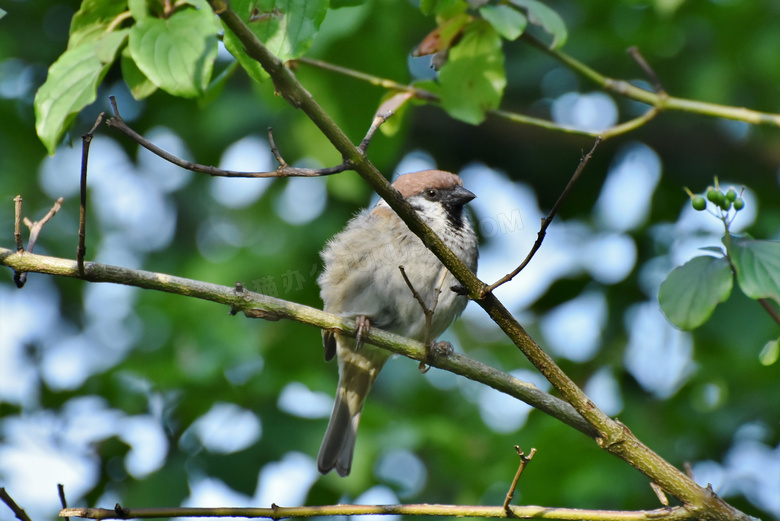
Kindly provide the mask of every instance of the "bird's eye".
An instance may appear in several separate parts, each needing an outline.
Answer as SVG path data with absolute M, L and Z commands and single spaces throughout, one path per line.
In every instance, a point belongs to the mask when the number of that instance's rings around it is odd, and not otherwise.
M 436 198 L 439 192 L 435 189 L 427 189 L 426 191 L 425 189 L 425 197 L 432 200 Z

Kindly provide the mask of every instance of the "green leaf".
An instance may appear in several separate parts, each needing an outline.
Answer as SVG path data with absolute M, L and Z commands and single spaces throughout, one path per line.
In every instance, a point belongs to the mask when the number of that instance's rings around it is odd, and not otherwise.
M 462 38 L 458 44 L 451 48 L 448 61 L 441 69 L 440 75 L 442 106 L 454 118 L 473 124 L 480 124 L 484 119 L 487 111 L 498 107 L 506 84 L 506 77 L 500 37 L 490 24 L 482 20 L 477 20 L 467 27 Z
M 730 236 L 727 246 L 729 250 L 730 257 L 736 269 L 738 282 L 743 292 L 752 299 L 771 298 L 780 303 L 780 242 L 759 240 Z
M 496 31 L 503 37 L 508 40 L 512 41 L 518 38 L 525 30 L 528 21 L 526 17 L 515 9 L 507 5 L 487 5 L 479 9 L 480 15 L 491 24 Z
M 224 33 L 223 42 L 227 50 L 235 57 L 237 61 L 249 76 L 249 77 L 258 82 L 262 82 L 270 78 L 267 73 L 257 61 L 245 53 L 243 44 L 235 34 L 226 27 L 224 27 Z
M 675 268 L 661 285 L 658 298 L 662 310 L 671 323 L 684 330 L 692 330 L 707 321 L 718 304 L 729 298 L 733 285 L 733 278 L 731 269 L 727 260 L 722 257 L 701 256 L 693 259 L 682 266 Z
M 778 339 L 767 342 L 759 353 L 759 362 L 764 366 L 769 366 L 775 364 L 780 357 L 780 338 Z
M 137 66 L 134 61 L 130 52 L 129 47 L 125 47 L 122 52 L 120 64 L 123 77 L 135 100 L 140 100 L 146 98 L 156 91 L 158 87 L 145 76 Z
M 383 98 L 379 108 L 375 115 L 384 115 L 391 111 L 393 115 L 388 119 L 379 127 L 381 132 L 386 136 L 394 136 L 400 129 L 409 103 L 414 97 L 411 92 L 397 92 L 389 91 Z
M 230 3 L 234 10 L 248 25 L 261 42 L 280 60 L 286 61 L 300 57 L 309 49 L 327 12 L 328 0 L 238 0 Z M 252 58 L 247 55 L 241 42 L 229 29 L 225 28 L 224 42 L 226 47 L 253 79 L 261 82 L 268 77 L 260 65 Z
M 167 19 L 163 19 L 148 17 L 133 26 L 130 33 L 129 46 L 132 57 L 140 71 L 156 85 L 172 95 L 184 97 L 196 97 L 202 95 L 210 80 L 214 62 L 217 55 L 217 39 L 218 25 L 212 11 L 205 6 L 198 9 L 188 8 L 178 11 Z
M 49 154 L 53 154 L 61 136 L 80 110 L 93 102 L 96 98 L 98 86 L 111 65 L 118 49 L 125 42 L 129 29 L 104 34 L 101 39 L 88 41 L 77 47 L 67 50 L 50 68 L 45 82 L 38 91 L 35 98 L 36 130 L 39 137 L 46 147 Z
M 128 0 L 128 7 L 136 23 L 140 22 L 146 19 L 149 15 L 149 8 L 147 0 Z
M 528 20 L 533 24 L 542 27 L 545 31 L 553 36 L 553 40 L 550 48 L 557 49 L 564 45 L 567 39 L 567 30 L 564 22 L 560 16 L 554 10 L 542 3 L 536 0 L 510 0 L 513 4 L 526 9 L 527 11 Z
M 80 8 L 74 15 L 71 21 L 69 35 L 68 49 L 73 49 L 87 42 L 94 41 L 100 39 L 109 27 L 127 8 L 127 1 L 101 0 L 84 0 Z

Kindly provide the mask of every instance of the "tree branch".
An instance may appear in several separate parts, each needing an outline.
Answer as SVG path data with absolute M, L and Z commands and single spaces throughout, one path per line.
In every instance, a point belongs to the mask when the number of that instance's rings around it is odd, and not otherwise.
M 77 259 L 79 270 L 83 275 L 86 248 L 85 242 L 86 238 L 87 186 L 88 162 L 90 146 L 96 130 L 102 121 L 104 116 L 102 111 L 98 116 L 93 126 L 90 131 L 82 135 L 82 157 L 80 183 L 80 210 L 77 253 Z
M 269 320 L 288 319 L 321 328 L 353 336 L 356 332 L 356 323 L 311 307 L 248 291 L 242 287 L 229 287 L 158 273 L 90 262 L 85 263 L 85 273 L 81 274 L 75 261 L 59 258 L 20 252 L 0 247 L 0 263 L 15 270 L 78 278 L 91 282 L 101 282 L 127 285 L 201 299 L 229 306 L 233 313 L 241 312 L 252 318 L 263 318 Z M 554 417 L 590 437 L 596 437 L 596 432 L 569 404 L 540 390 L 536 386 L 462 355 L 454 353 L 445 357 L 437 357 L 430 361 L 431 365 L 484 384 L 518 399 Z M 427 361 L 428 353 L 424 344 L 373 327 L 365 334 L 367 342 L 418 361 Z
M 780 114 L 766 113 L 744 108 L 735 107 L 669 96 L 665 91 L 651 92 L 636 86 L 626 81 L 612 79 L 596 71 L 592 68 L 559 50 L 551 49 L 542 42 L 525 32 L 520 38 L 556 59 L 572 70 L 581 74 L 605 90 L 609 91 L 627 98 L 646 103 L 660 110 L 675 110 L 704 115 L 742 121 L 753 124 L 763 124 L 780 127 Z
M 101 520 L 105 519 L 197 517 L 234 517 L 278 519 L 323 516 L 382 515 L 434 516 L 533 519 L 615 521 L 683 521 L 696 519 L 695 513 L 684 507 L 665 508 L 653 510 L 633 511 L 593 510 L 531 506 L 477 506 L 462 506 L 434 504 L 384 505 L 351 505 L 340 504 L 323 506 L 282 507 L 273 505 L 269 508 L 199 508 L 187 507 L 165 508 L 123 508 L 118 506 L 114 509 L 90 508 L 73 508 L 63 509 L 59 515 Z
M 274 142 L 272 132 L 269 127 L 269 143 L 273 154 L 279 163 L 277 170 L 265 172 L 241 172 L 221 169 L 216 167 L 194 163 L 177 157 L 162 149 L 139 134 L 125 123 L 119 113 L 115 98 L 110 95 L 110 102 L 115 116 L 105 121 L 108 126 L 117 130 L 154 154 L 175 165 L 190 171 L 207 174 L 216 177 L 251 178 L 296 177 L 316 177 L 332 175 L 353 169 L 348 160 L 336 166 L 318 169 L 290 167 L 280 154 Z M 386 116 L 382 121 L 370 127 L 369 132 L 364 140 L 366 148 L 376 129 L 390 116 Z
M 549 49 L 545 44 L 524 33 L 523 38 L 533 46 L 549 54 L 571 69 L 583 75 L 604 89 L 624 97 L 646 103 L 652 107 L 643 115 L 601 131 L 589 131 L 558 124 L 548 120 L 503 110 L 489 110 L 489 114 L 521 124 L 526 124 L 553 131 L 595 138 L 600 136 L 604 141 L 636 129 L 651 120 L 662 110 L 674 110 L 747 122 L 753 124 L 765 124 L 780 127 L 780 115 L 756 111 L 749 109 L 722 105 L 669 96 L 661 85 L 656 75 L 638 52 L 629 52 L 649 77 L 658 92 L 650 92 L 623 80 L 615 80 L 605 76 L 561 51 Z M 306 58 L 300 58 L 294 61 L 325 69 L 388 89 L 409 92 L 419 99 L 436 103 L 440 103 L 440 98 L 431 92 L 421 88 L 368 74 L 318 60 Z
M 527 456 L 516 444 L 515 449 L 520 459 L 520 464 L 511 484 L 504 501 L 502 507 L 510 516 L 512 512 L 510 504 L 520 478 L 529 461 L 533 458 L 537 450 L 533 447 Z
M 10 496 L 7 492 L 5 488 L 0 487 L 0 501 L 4 502 L 13 512 L 16 518 L 22 521 L 31 521 L 25 510 L 20 507 Z
M 485 292 L 491 292 L 499 286 L 511 280 L 525 268 L 541 246 L 546 234 L 546 230 L 550 225 L 562 203 L 571 191 L 575 183 L 578 179 L 598 146 L 602 140 L 598 138 L 588 153 L 582 157 L 579 164 L 568 183 L 552 208 L 547 217 L 543 218 L 541 227 L 537 235 L 537 239 L 524 260 L 517 268 L 494 283 L 485 288 Z
M 28 241 L 27 250 L 32 253 L 40 233 L 43 227 L 59 210 L 63 202 L 63 198 L 61 196 L 47 213 L 40 221 L 31 222 L 28 218 L 24 217 L 23 221 L 28 228 L 30 233 Z M 24 253 L 20 230 L 20 224 L 22 209 L 22 197 L 17 195 L 14 199 L 15 205 L 15 240 L 17 249 L 17 253 Z M 20 289 L 25 285 L 27 278 L 26 272 L 15 271 L 14 276 L 15 285 Z
M 595 138 L 599 137 L 604 140 L 629 132 L 643 125 L 657 115 L 658 110 L 652 108 L 641 116 L 601 131 L 595 132 L 558 124 L 548 120 L 529 116 L 514 112 L 496 109 L 489 110 L 488 114 L 517 123 L 534 126 L 552 131 Z M 418 99 L 438 104 L 441 100 L 439 96 L 427 90 L 411 85 L 401 83 L 319 60 L 308 58 L 297 58 L 293 63 L 301 63 L 331 71 L 391 90 L 405 92 Z
M 485 286 L 422 220 L 409 204 L 343 132 L 298 81 L 290 70 L 263 45 L 225 0 L 208 0 L 226 27 L 240 39 L 248 55 L 256 59 L 270 75 L 277 91 L 295 107 L 303 111 L 347 161 L 354 163 L 354 169 L 388 204 L 466 289 L 469 297 L 475 300 L 542 374 L 599 434 L 596 440 L 600 447 L 628 462 L 670 493 L 695 509 L 702 518 L 729 520 L 748 519 L 746 515 L 723 501 L 709 489 L 704 489 L 638 440 L 624 424 L 612 420 L 591 401 L 585 394 L 532 339 L 515 318 L 492 293 L 483 294 Z

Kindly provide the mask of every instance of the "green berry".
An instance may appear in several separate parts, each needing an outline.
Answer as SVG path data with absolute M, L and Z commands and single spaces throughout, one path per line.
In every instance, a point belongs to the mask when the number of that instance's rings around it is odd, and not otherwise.
M 732 202 L 730 201 L 724 196 L 718 203 L 718 205 L 722 210 L 727 211 L 731 208 Z
M 693 208 L 697 211 L 702 211 L 706 209 L 706 200 L 701 196 L 696 195 L 698 196 L 693 197 L 692 200 L 692 204 Z
M 720 205 L 722 200 L 724 199 L 724 195 L 717 189 L 709 188 L 706 194 L 707 199 L 717 205 Z
M 734 209 L 738 211 L 742 209 L 744 207 L 745 203 L 743 199 L 741 198 L 737 198 L 734 202 Z
M 732 188 L 730 188 L 727 192 L 725 196 L 728 201 L 733 202 L 737 199 L 737 195 L 736 191 Z

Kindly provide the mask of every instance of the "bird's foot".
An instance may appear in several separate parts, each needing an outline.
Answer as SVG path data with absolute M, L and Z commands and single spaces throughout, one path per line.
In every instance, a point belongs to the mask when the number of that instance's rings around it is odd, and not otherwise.
M 430 350 L 430 354 L 435 358 L 444 357 L 448 357 L 452 355 L 454 351 L 454 349 L 451 343 L 446 341 L 440 341 L 434 343 Z
M 356 342 L 355 351 L 359 350 L 362 346 L 364 341 L 363 336 L 367 334 L 370 330 L 370 321 L 368 317 L 361 315 L 356 318 L 357 329 L 356 327 Z
M 421 373 L 423 374 L 427 373 L 431 366 L 430 362 L 439 358 L 451 356 L 454 351 L 452 344 L 446 341 L 438 341 L 426 346 L 426 354 L 425 361 L 421 361 L 418 367 Z

